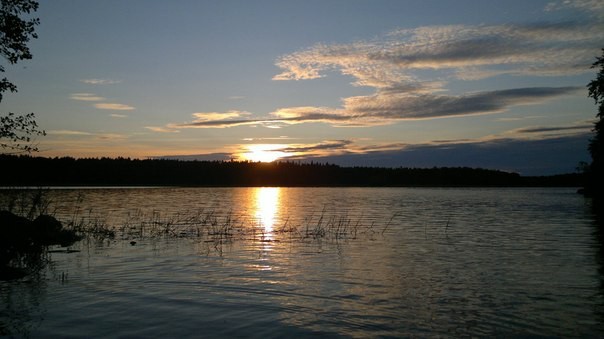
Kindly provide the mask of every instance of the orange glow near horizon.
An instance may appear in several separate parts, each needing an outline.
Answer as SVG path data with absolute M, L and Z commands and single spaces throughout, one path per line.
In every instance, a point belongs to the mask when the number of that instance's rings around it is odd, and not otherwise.
M 290 154 L 285 152 L 279 151 L 287 146 L 286 145 L 276 144 L 256 144 L 244 146 L 247 148 L 247 152 L 241 153 L 240 156 L 242 160 L 246 160 L 254 162 L 271 162 L 285 157 Z
M 262 187 L 255 190 L 255 215 L 260 225 L 267 234 L 272 232 L 276 221 L 275 220 L 280 207 L 280 187 Z

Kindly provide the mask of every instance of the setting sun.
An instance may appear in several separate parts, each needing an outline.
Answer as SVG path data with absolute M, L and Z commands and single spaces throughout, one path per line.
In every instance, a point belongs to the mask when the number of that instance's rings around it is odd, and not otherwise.
M 286 145 L 276 144 L 256 144 L 254 145 L 246 145 L 247 152 L 242 153 L 241 157 L 245 160 L 256 162 L 271 162 L 284 157 L 288 154 L 280 150 L 286 147 Z

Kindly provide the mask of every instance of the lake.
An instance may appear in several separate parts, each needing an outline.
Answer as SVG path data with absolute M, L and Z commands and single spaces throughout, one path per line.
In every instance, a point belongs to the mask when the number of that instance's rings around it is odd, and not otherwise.
M 102 188 L 51 189 L 49 210 L 64 222 L 79 220 L 100 230 L 66 250 L 54 247 L 48 255 L 49 263 L 39 274 L 17 281 L 0 281 L 0 333 L 22 337 L 306 337 L 319 335 L 329 337 L 474 336 L 600 336 L 604 331 L 604 244 L 589 200 L 567 188 Z

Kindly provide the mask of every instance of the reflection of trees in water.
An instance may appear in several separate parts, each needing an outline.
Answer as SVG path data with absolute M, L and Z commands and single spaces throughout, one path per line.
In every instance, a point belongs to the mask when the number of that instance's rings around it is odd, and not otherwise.
M 598 269 L 600 284 L 600 296 L 604 296 L 604 200 L 595 197 L 588 200 L 590 204 L 590 211 L 593 217 L 594 225 L 594 236 L 597 243 L 596 261 L 598 265 Z M 604 323 L 604 302 L 596 312 Z
M 28 337 L 32 329 L 40 325 L 44 317 L 45 311 L 43 307 L 46 294 L 47 284 L 45 274 L 42 270 L 36 274 L 31 276 L 27 280 L 9 281 L 0 281 L 0 336 L 5 336 Z

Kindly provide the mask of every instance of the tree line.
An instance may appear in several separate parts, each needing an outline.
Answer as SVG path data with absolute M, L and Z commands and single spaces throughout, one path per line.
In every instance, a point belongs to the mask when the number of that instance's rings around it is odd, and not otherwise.
M 235 187 L 258 186 L 287 186 L 291 187 L 304 186 L 438 186 L 446 187 L 477 186 L 491 187 L 506 186 L 581 186 L 583 182 L 583 174 L 572 174 L 543 177 L 525 177 L 518 174 L 495 170 L 462 167 L 430 168 L 343 167 L 326 163 L 278 162 L 270 163 L 227 161 L 191 161 L 156 159 L 106 158 L 38 157 L 27 155 L 0 155 L 0 186 L 199 186 L 218 186 Z

